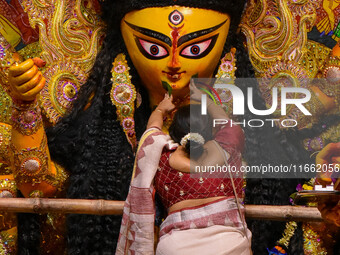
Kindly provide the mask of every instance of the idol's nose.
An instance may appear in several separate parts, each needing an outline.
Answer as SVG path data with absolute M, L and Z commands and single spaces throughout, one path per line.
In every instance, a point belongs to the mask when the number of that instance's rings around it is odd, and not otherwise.
M 180 70 L 181 66 L 181 64 L 177 55 L 178 54 L 173 54 L 170 59 L 167 65 L 167 67 L 168 67 L 170 71 L 175 71 L 175 72 Z

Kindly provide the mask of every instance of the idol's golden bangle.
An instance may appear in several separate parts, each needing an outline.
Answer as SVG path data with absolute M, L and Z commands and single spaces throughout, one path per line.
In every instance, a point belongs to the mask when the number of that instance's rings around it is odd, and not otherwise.
M 17 148 L 14 144 L 11 144 L 13 154 L 14 162 L 14 176 L 16 180 L 18 185 L 27 184 L 25 183 L 30 183 L 34 186 L 39 183 L 44 179 L 48 172 L 48 157 L 46 152 L 46 148 L 47 144 L 46 136 L 44 136 L 39 147 L 32 147 L 21 149 Z
M 340 93 L 340 56 L 336 55 L 335 56 L 333 51 L 333 55 L 329 57 L 325 66 L 322 71 L 322 72 L 320 76 L 322 79 L 318 80 L 317 86 L 322 93 L 324 94 L 323 97 L 328 99 L 324 99 L 323 103 L 326 105 L 330 105 L 330 110 L 331 110 L 336 107 L 337 108 L 339 107 Z
M 13 100 L 12 110 L 12 114 L 11 118 L 12 122 L 12 128 L 16 129 L 18 131 L 22 134 L 27 136 L 30 135 L 35 134 L 42 125 L 42 117 L 40 108 L 37 101 L 36 100 L 32 102 L 23 102 L 15 100 Z
M 41 124 L 35 133 L 29 136 L 24 134 L 15 128 L 12 129 L 12 138 L 10 147 L 11 157 L 11 163 L 15 180 L 19 189 L 25 197 L 29 197 L 33 190 L 40 190 L 45 197 L 49 197 L 54 195 L 59 187 L 58 172 L 53 162 L 51 162 L 48 148 L 46 135 L 42 125 Z
M 311 89 L 318 98 L 319 100 L 323 105 L 326 111 L 330 111 L 336 107 L 336 102 L 333 91 L 332 93 L 325 93 L 326 91 L 321 88 L 321 86 L 318 87 L 312 86 Z

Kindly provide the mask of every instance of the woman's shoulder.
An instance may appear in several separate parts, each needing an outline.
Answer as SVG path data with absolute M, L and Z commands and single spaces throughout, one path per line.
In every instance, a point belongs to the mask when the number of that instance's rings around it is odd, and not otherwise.
M 151 127 L 147 129 L 146 129 L 141 137 L 140 141 L 142 141 L 148 138 L 149 137 L 153 136 L 157 136 L 162 135 L 167 136 L 162 130 L 156 127 Z
M 169 165 L 173 168 L 178 171 L 185 172 L 190 172 L 190 160 L 187 154 L 179 147 L 177 149 L 170 151 L 169 156 Z
M 231 146 L 241 152 L 243 151 L 245 143 L 245 137 L 243 129 L 238 125 L 226 125 L 220 129 L 215 135 L 214 140 L 216 141 L 225 149 Z

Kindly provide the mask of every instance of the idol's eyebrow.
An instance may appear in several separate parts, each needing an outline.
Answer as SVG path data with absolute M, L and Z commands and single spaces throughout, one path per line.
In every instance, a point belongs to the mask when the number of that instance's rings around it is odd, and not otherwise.
M 228 19 L 225 20 L 225 21 L 213 27 L 208 28 L 203 30 L 196 31 L 183 36 L 180 38 L 179 39 L 177 45 L 178 47 L 184 43 L 185 43 L 191 40 L 208 34 L 216 30 L 222 26 L 226 23 Z
M 126 21 L 125 22 L 126 24 L 134 30 L 138 32 L 147 36 L 152 37 L 161 41 L 167 44 L 171 47 L 172 46 L 172 42 L 170 38 L 167 36 L 163 34 L 156 31 L 141 27 L 131 24 Z

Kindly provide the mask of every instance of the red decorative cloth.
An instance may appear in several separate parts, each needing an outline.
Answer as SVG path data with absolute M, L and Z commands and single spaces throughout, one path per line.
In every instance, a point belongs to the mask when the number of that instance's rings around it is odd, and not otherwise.
M 234 195 L 230 175 L 226 172 L 216 169 L 216 172 L 209 173 L 207 172 L 200 176 L 196 174 L 181 172 L 174 169 L 169 165 L 169 158 L 173 152 L 164 148 L 160 161 L 157 173 L 156 173 L 154 186 L 160 197 L 164 206 L 168 208 L 174 204 L 184 200 L 193 199 L 200 199 L 212 197 L 223 196 L 229 197 Z M 229 166 L 233 166 L 237 170 L 239 175 L 234 180 L 236 191 L 239 197 L 242 197 L 243 177 L 239 171 L 241 164 L 241 152 L 244 147 L 244 135 L 242 129 L 238 126 L 225 126 L 216 133 L 215 139 L 230 156 L 228 162 Z
M 23 41 L 26 45 L 38 41 L 39 37 L 38 31 L 38 27 L 37 26 L 34 30 L 30 25 L 28 16 L 21 4 L 19 0 L 10 0 L 12 1 L 4 0 L 0 0 L 0 15 L 2 15 L 7 19 L 15 26 L 20 30 L 21 36 Z

